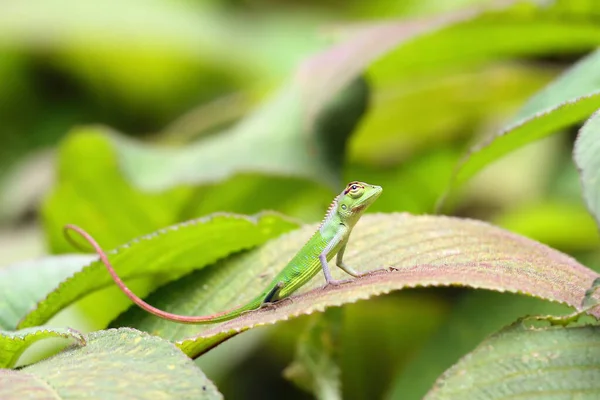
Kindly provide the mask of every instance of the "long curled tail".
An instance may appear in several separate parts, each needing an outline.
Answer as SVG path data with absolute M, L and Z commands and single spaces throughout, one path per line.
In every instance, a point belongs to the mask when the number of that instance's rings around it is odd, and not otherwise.
M 215 314 L 204 316 L 186 316 L 170 313 L 159 309 L 147 303 L 130 290 L 120 277 L 119 277 L 104 251 L 91 235 L 81 228 L 72 224 L 67 224 L 64 228 L 64 233 L 67 240 L 81 250 L 82 248 L 77 242 L 73 241 L 70 235 L 70 231 L 74 231 L 89 243 L 93 248 L 117 285 L 123 293 L 137 305 L 141 308 L 150 313 L 161 318 L 172 321 L 190 324 L 199 323 L 215 323 L 231 319 L 237 315 L 230 315 L 232 311 L 227 311 Z

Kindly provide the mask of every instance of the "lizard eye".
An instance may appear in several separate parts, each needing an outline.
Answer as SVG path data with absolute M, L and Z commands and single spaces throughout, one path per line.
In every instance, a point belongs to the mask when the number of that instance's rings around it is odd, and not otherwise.
M 346 187 L 346 188 L 343 193 L 345 195 L 349 195 L 353 197 L 354 199 L 357 195 L 358 197 L 362 192 L 364 188 L 359 182 L 350 182 Z

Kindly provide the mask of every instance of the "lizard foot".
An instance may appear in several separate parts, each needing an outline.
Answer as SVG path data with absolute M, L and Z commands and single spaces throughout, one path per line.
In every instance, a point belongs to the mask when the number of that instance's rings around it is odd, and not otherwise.
M 293 304 L 293 299 L 290 298 L 290 297 L 286 297 L 273 302 L 263 302 L 258 309 L 265 310 L 267 311 L 274 310 L 281 306 L 287 301 L 288 301 Z
M 279 300 L 275 303 L 271 303 L 275 306 L 279 306 L 282 305 L 287 301 L 288 301 L 293 304 L 294 303 L 293 299 L 289 297 L 285 297 L 285 298 Z
M 327 281 L 327 282 L 323 288 L 324 289 L 325 289 L 331 286 L 338 286 L 352 281 L 351 279 L 341 280 L 333 280 L 334 279 Z
M 277 308 L 276 304 L 271 302 L 267 302 L 269 303 L 262 303 L 260 307 L 258 308 L 261 310 L 270 311 L 268 310 L 273 310 Z

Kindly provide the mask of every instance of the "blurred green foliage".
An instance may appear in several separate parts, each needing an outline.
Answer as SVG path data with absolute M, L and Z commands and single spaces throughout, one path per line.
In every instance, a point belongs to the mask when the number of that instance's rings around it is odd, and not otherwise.
M 588 123 L 587 142 L 579 145 L 578 160 L 585 183 L 585 199 L 596 215 L 588 213 L 572 158 L 575 128 L 600 107 L 600 3 L 594 0 L 515 1 L 457 0 L 360 1 L 120 0 L 79 2 L 74 0 L 9 0 L 0 6 L 0 249 L 6 250 L 2 264 L 52 253 L 74 252 L 60 231 L 65 223 L 77 223 L 91 232 L 106 249 L 173 224 L 219 211 L 253 214 L 266 209 L 277 210 L 305 222 L 317 222 L 344 181 L 358 179 L 382 185 L 386 192 L 371 209 L 376 212 L 434 213 L 437 205 L 444 212 L 488 221 L 571 254 L 591 268 L 600 268 L 597 227 L 597 145 L 598 117 Z M 565 311 L 542 302 L 511 295 L 453 289 L 408 291 L 344 307 L 335 326 L 343 398 L 422 398 L 440 374 L 489 335 L 526 314 Z M 316 315 L 279 324 L 256 339 L 242 335 L 199 358 L 198 363 L 225 396 L 306 398 L 306 394 L 283 380 L 280 372 L 293 361 L 296 347 L 305 363 L 314 361 L 312 346 L 330 349 L 306 327 L 321 326 Z M 76 326 L 83 321 L 103 321 L 125 306 L 112 290 L 75 306 L 65 325 Z M 160 275 L 143 290 L 157 287 L 167 279 Z M 25 302 L 43 300 L 48 287 Z M 52 283 L 39 275 L 31 287 Z M 41 150 L 50 150 L 50 157 L 36 158 Z M 560 133 L 555 141 L 537 140 Z M 14 329 L 16 318 L 2 329 Z

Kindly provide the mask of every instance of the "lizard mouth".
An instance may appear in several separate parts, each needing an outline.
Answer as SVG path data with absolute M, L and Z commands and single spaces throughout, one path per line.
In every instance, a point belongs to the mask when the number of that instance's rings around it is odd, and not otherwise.
M 370 200 L 373 196 L 378 197 L 381 193 L 381 188 L 379 191 L 371 193 L 371 194 L 358 205 L 352 208 L 353 213 L 354 212 L 361 212 L 370 205 L 369 198 Z

